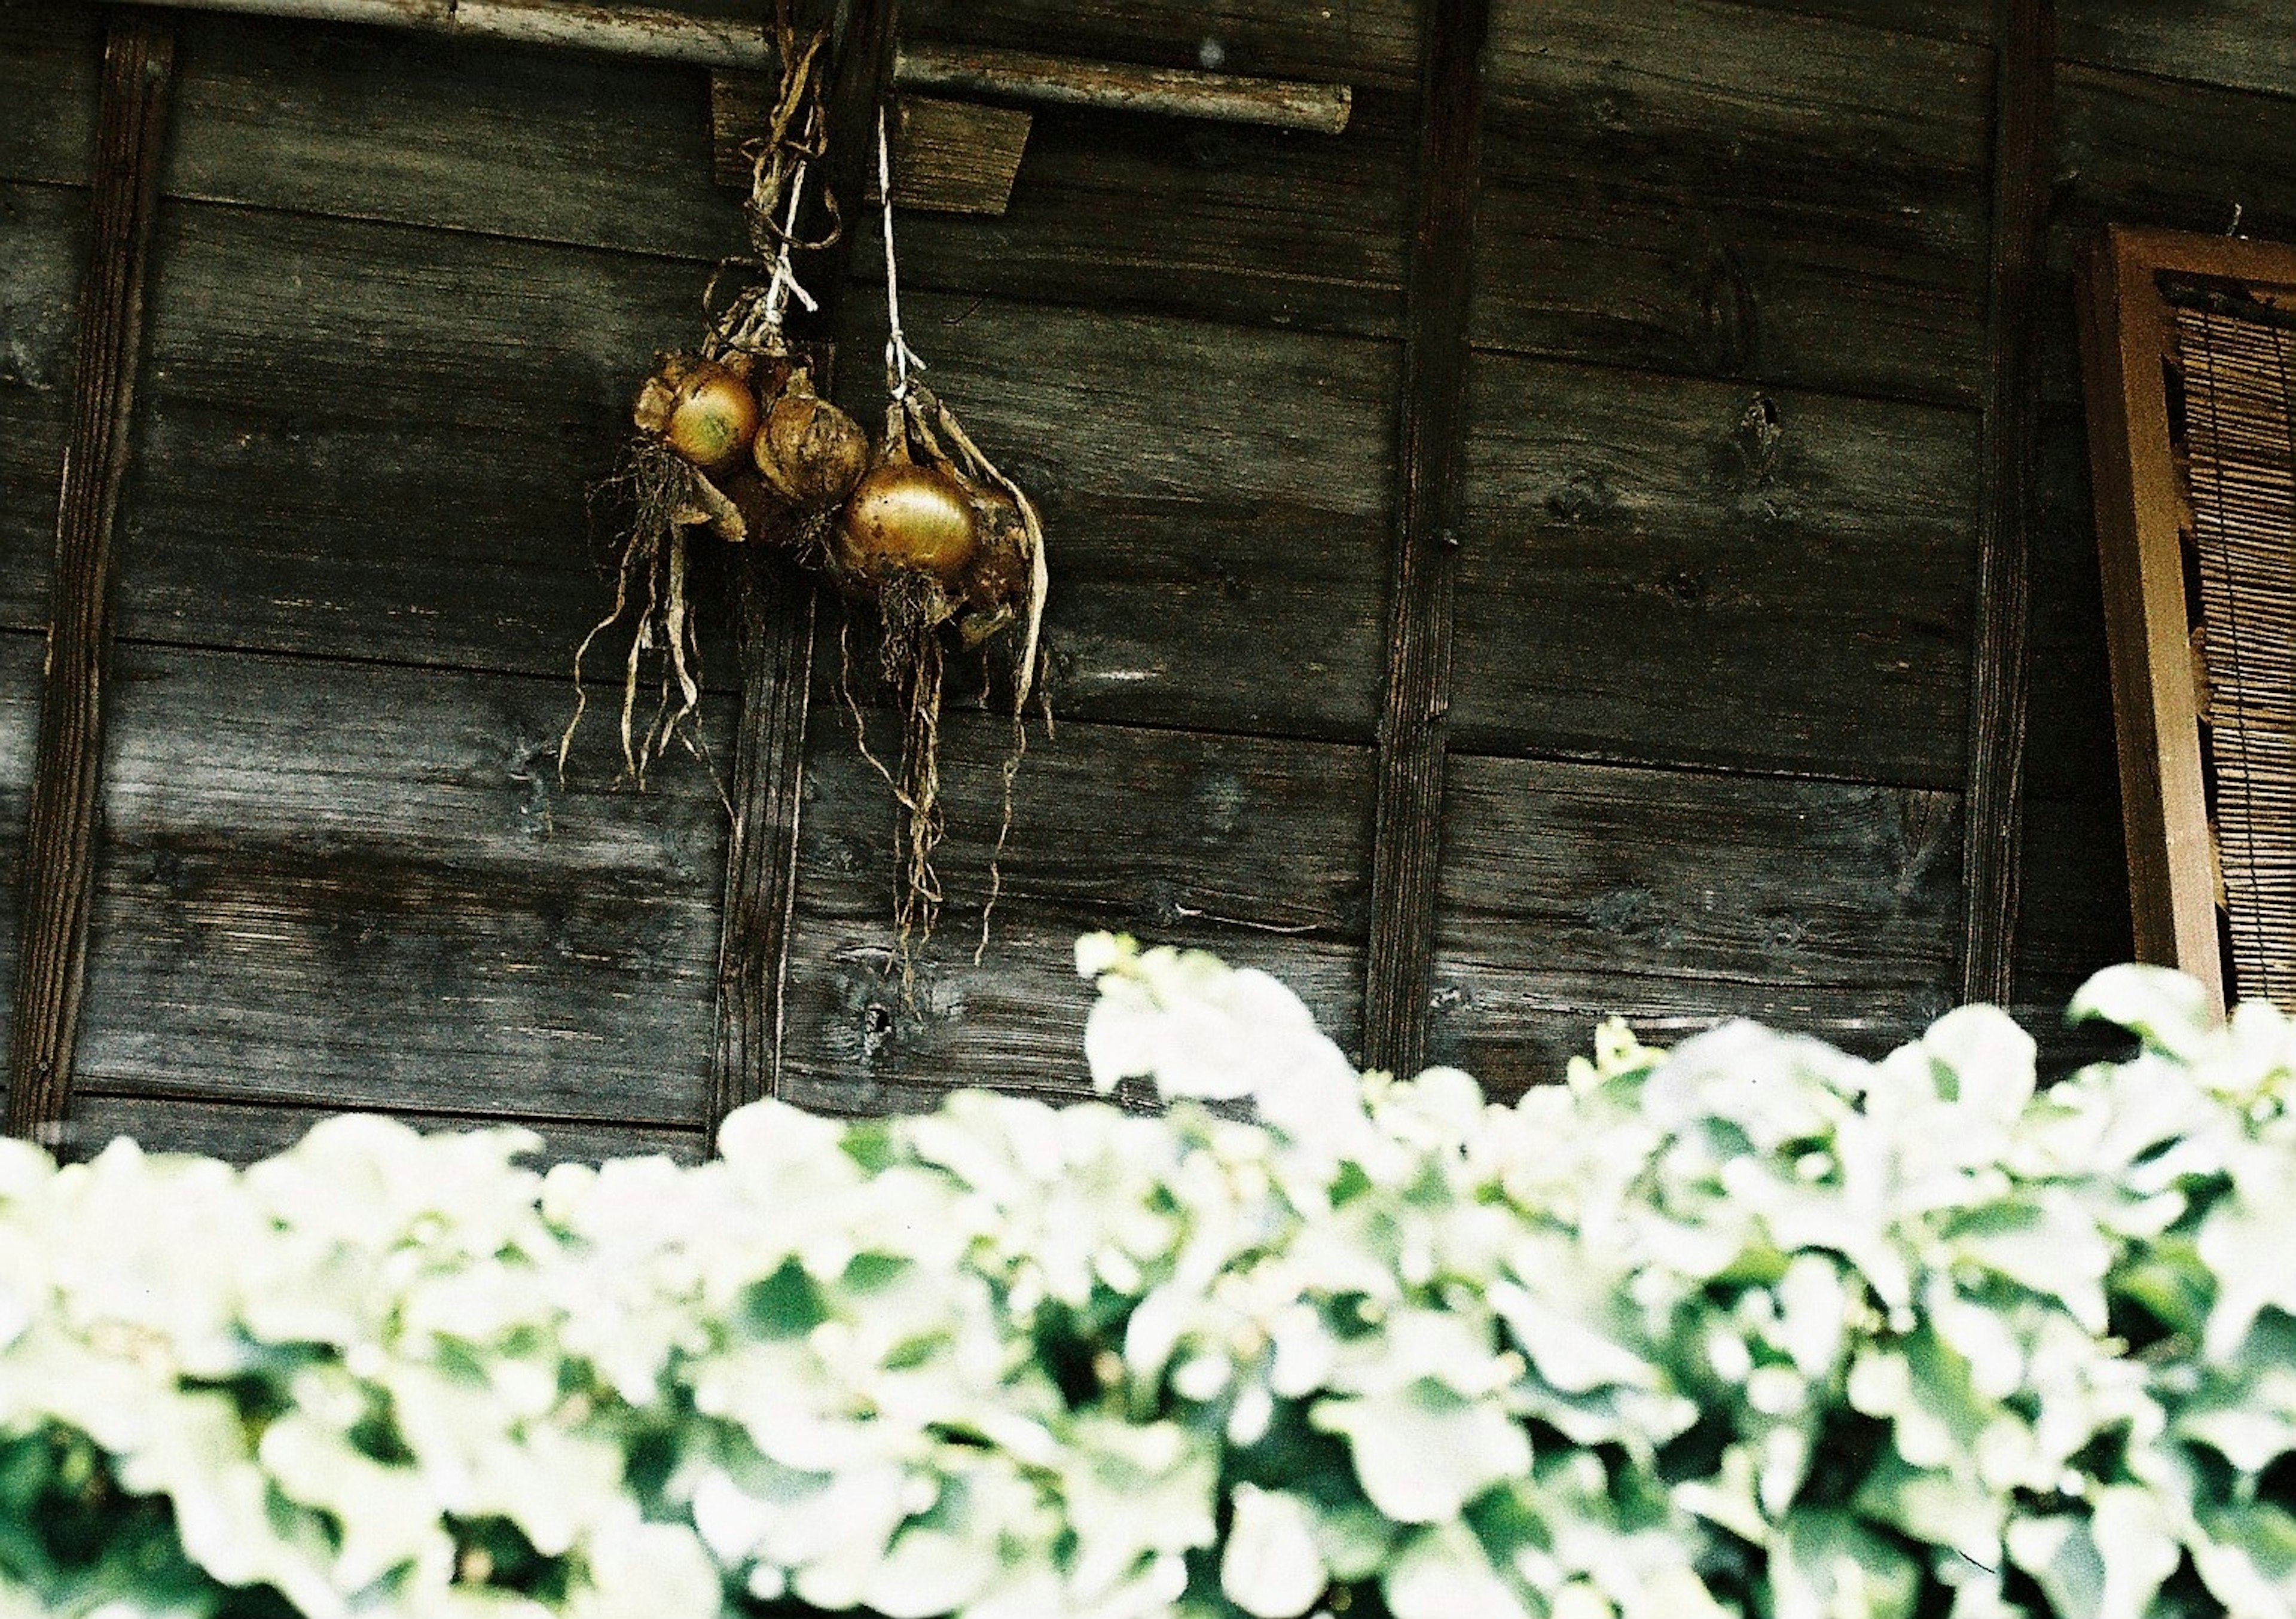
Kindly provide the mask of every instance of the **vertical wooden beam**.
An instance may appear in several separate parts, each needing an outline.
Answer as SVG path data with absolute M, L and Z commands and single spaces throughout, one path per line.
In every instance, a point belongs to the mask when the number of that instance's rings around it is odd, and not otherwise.
M 128 455 L 134 388 L 143 346 L 144 289 L 172 80 L 173 23 L 165 14 L 117 12 L 107 29 L 92 203 L 90 254 L 80 300 L 73 410 L 62 473 L 44 693 L 23 857 L 19 971 L 14 994 L 6 1116 L 7 1133 L 52 1143 L 60 1139 L 70 1104 L 74 1043 L 83 982 L 100 804 L 104 680 L 110 645 L 110 544 Z
M 736 818 L 729 843 L 723 912 L 718 993 L 718 1033 L 710 1133 L 734 1108 L 780 1093 L 784 994 L 793 904 L 817 601 L 816 585 L 777 557 L 753 545 L 734 564 L 734 611 L 742 681 L 742 701 L 732 793 Z M 853 243 L 873 163 L 876 110 L 890 81 L 896 0 L 840 0 L 834 24 L 835 74 L 828 98 L 829 183 L 847 224 L 841 241 L 804 270 L 820 307 L 814 323 L 830 332 L 849 279 Z
M 2030 674 L 2030 530 L 2036 508 L 2035 461 L 2041 353 L 2042 278 L 2054 150 L 2054 0 L 1999 0 L 1997 11 L 1988 361 L 1980 462 L 1982 478 L 1978 537 L 1976 618 L 1971 681 L 1964 878 L 1963 1000 L 2006 1002 L 2012 996 L 2023 821 L 2022 782 Z
M 1435 0 L 1424 14 L 1416 185 L 1420 204 L 1407 274 L 1395 561 L 1390 598 L 1388 676 L 1380 740 L 1364 1022 L 1365 1065 L 1408 1074 L 1422 1067 L 1431 985 L 1452 664 L 1453 599 L 1461 516 L 1472 241 L 1480 176 L 1483 54 L 1491 0 Z

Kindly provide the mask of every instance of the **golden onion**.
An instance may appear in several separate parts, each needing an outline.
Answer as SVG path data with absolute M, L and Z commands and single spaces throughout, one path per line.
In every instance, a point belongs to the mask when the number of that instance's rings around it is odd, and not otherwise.
M 799 372 L 767 413 L 752 443 L 754 462 L 764 483 L 792 505 L 809 508 L 831 507 L 844 500 L 862 478 L 870 454 L 867 437 L 857 422 L 838 406 L 816 396 L 804 372 Z
M 748 450 L 758 428 L 758 403 L 745 381 L 731 369 L 714 362 L 703 361 L 693 364 L 679 381 L 663 433 L 673 451 L 707 472 L 729 470 Z
M 863 476 L 847 507 L 841 531 L 841 558 L 848 569 L 873 580 L 904 568 L 929 574 L 946 583 L 961 574 L 979 545 L 978 520 L 967 490 L 956 478 L 936 468 L 891 459 Z

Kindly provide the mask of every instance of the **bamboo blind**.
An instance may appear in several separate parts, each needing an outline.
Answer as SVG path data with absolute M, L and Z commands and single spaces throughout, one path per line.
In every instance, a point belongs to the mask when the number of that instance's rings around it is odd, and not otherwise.
M 2296 336 L 2262 305 L 2251 310 L 2177 307 L 2175 325 L 2184 386 L 2184 464 L 2198 566 L 2198 608 L 2205 678 L 2202 715 L 2212 819 L 2234 992 L 2296 1011 Z

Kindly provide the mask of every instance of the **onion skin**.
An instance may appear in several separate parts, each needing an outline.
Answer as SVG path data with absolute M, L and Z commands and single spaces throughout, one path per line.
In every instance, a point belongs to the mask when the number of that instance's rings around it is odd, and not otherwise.
M 808 384 L 793 378 L 791 387 L 774 401 L 752 442 L 753 462 L 763 482 L 789 503 L 801 508 L 832 508 L 849 497 L 863 477 L 869 457 L 868 439 L 857 422 L 835 405 L 816 397 Z
M 901 568 L 922 572 L 947 584 L 957 577 L 974 556 L 980 543 L 979 522 L 966 488 L 953 477 L 937 469 L 895 459 L 881 464 L 863 477 L 847 508 L 840 533 L 841 560 L 850 571 L 873 580 Z
M 747 383 L 727 368 L 709 361 L 695 365 L 677 390 L 664 435 L 673 451 L 709 473 L 731 470 L 749 449 L 758 427 L 759 409 Z

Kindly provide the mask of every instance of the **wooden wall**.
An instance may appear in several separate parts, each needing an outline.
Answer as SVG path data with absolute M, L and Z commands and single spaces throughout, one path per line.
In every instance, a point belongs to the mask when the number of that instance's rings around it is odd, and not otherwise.
M 907 999 L 890 978 L 891 805 L 853 744 L 831 608 L 816 639 L 774 1087 L 800 1104 L 846 1112 L 920 1107 L 952 1082 L 1078 1092 L 1076 933 L 1114 927 L 1270 967 L 1361 1049 L 1382 779 L 1398 767 L 1389 688 L 1400 550 L 1449 540 L 1450 607 L 1439 614 L 1440 815 L 1408 831 L 1433 874 L 1424 1046 L 1508 1093 L 1548 1078 L 1611 1010 L 1663 1042 L 1738 1011 L 1877 1051 L 1959 998 L 1973 654 L 1988 622 L 1979 552 L 2000 400 L 2000 42 L 1983 0 L 1491 0 L 1472 152 L 1464 300 L 1432 307 L 1420 151 L 1459 110 L 1422 96 L 1423 12 L 1408 1 L 904 0 L 914 37 L 1349 83 L 1356 116 L 1340 137 L 1043 110 L 1006 217 L 908 216 L 898 244 L 909 334 L 980 438 L 1043 501 L 1056 575 L 1050 640 L 1060 725 L 1022 764 L 988 947 L 974 965 L 1009 729 L 970 708 L 948 721 L 948 909 Z M 710 264 L 739 243 L 735 210 L 711 184 L 701 72 L 331 26 L 184 15 L 131 469 L 116 539 L 118 640 L 72 1145 L 112 1135 L 252 1155 L 334 1106 L 537 1123 L 560 1153 L 703 1149 L 711 1116 L 727 823 L 708 771 L 672 760 L 644 796 L 614 790 L 610 725 L 593 726 L 562 789 L 550 759 L 570 703 L 570 652 L 611 594 L 583 489 L 609 469 L 627 396 L 655 350 L 691 339 Z M 2070 252 L 2104 218 L 2296 233 L 2287 61 L 2259 0 L 2213 0 L 2205 50 L 2165 36 L 2142 0 L 2062 0 L 2034 502 L 2010 513 L 2030 544 L 2035 647 L 2014 998 L 2038 1027 L 2086 972 L 2128 952 L 2110 720 L 2070 323 Z M 87 197 L 101 14 L 1 1 L 0 145 L 0 838 L 20 846 Z M 1404 433 L 1430 388 L 1431 331 L 1459 344 L 1456 523 L 1416 534 Z M 834 331 L 848 399 L 865 405 L 882 336 L 882 248 L 865 232 Z M 725 625 L 712 622 L 713 756 L 726 769 L 739 698 Z

